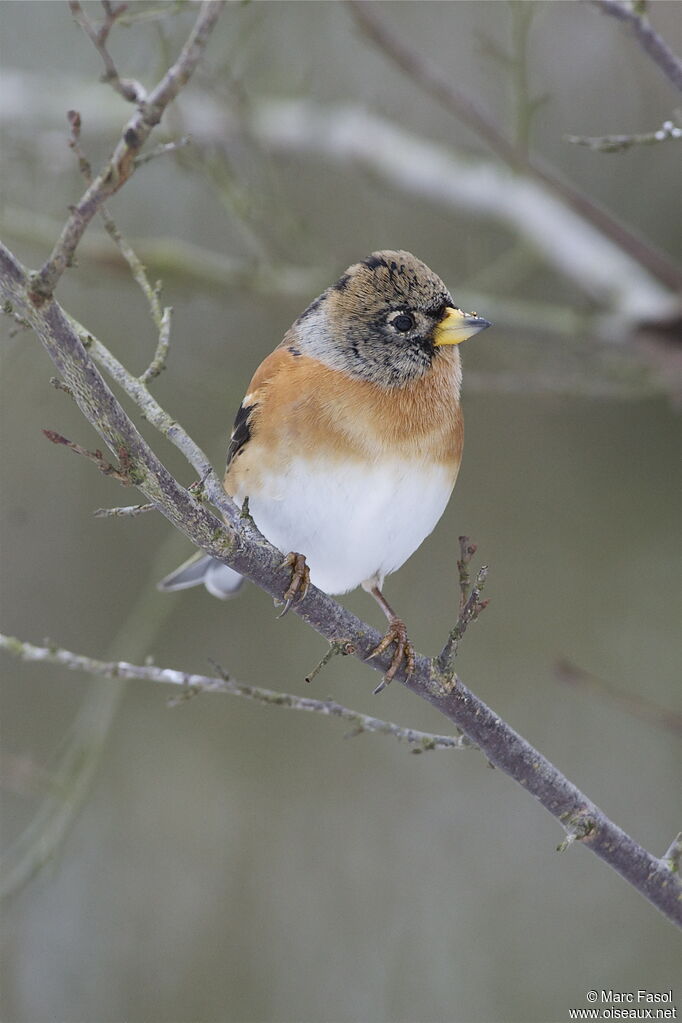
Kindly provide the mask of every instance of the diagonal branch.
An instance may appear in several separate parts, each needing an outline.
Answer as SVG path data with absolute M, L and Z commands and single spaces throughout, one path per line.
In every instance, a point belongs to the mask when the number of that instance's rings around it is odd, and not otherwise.
M 592 0 L 593 4 L 604 13 L 623 21 L 631 27 L 641 46 L 668 79 L 682 93 L 682 61 L 671 49 L 662 37 L 654 29 L 645 15 L 637 11 L 632 4 L 626 3 L 621 0 Z

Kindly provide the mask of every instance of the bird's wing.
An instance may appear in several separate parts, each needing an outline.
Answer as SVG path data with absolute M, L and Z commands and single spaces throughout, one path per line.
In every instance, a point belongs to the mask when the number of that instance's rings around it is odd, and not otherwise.
M 293 362 L 300 354 L 287 336 L 282 344 L 266 357 L 255 372 L 245 396 L 237 412 L 231 434 L 227 455 L 226 469 L 228 470 L 239 454 L 243 453 L 250 439 L 258 429 L 258 420 L 263 407 L 266 402 L 270 383 L 280 374 L 291 368 Z

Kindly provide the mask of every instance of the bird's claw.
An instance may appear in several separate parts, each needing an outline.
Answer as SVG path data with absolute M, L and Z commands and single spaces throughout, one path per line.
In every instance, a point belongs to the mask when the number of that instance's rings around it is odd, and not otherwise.
M 410 676 L 413 672 L 415 667 L 415 658 L 414 649 L 407 636 L 407 630 L 403 620 L 395 618 L 391 621 L 384 637 L 366 659 L 369 660 L 384 653 L 393 642 L 396 647 L 390 665 L 382 680 L 374 690 L 374 694 L 380 694 L 390 683 L 401 666 L 404 664 L 406 677 Z
M 291 551 L 285 558 L 279 567 L 280 569 L 287 567 L 292 569 L 289 586 L 283 595 L 284 608 L 277 618 L 280 618 L 287 614 L 295 600 L 303 600 L 307 594 L 310 583 L 310 572 L 304 556 Z

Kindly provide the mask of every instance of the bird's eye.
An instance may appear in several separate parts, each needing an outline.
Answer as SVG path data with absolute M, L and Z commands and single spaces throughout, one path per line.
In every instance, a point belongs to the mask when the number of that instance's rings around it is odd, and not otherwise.
M 410 313 L 402 312 L 391 321 L 393 327 L 399 332 L 404 333 L 412 330 L 415 324 L 414 318 Z

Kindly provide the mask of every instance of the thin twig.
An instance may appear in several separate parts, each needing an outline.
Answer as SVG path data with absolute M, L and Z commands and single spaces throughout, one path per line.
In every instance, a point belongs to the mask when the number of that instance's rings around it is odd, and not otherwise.
M 461 608 L 457 621 L 436 661 L 439 669 L 446 677 L 453 677 L 454 673 L 453 667 L 460 643 L 469 625 L 474 622 L 488 605 L 489 600 L 481 601 L 480 596 L 486 581 L 488 570 L 487 566 L 482 566 L 477 575 L 475 583 Z M 468 572 L 465 567 L 466 577 L 466 585 L 468 589 Z M 460 568 L 460 587 L 462 577 Z
M 129 486 L 133 483 L 129 471 L 126 467 L 116 468 L 110 463 L 106 461 L 101 450 L 91 451 L 74 442 L 69 440 L 54 430 L 43 429 L 42 431 L 46 438 L 55 444 L 62 445 L 93 462 L 104 475 L 113 477 L 125 486 Z
M 666 120 L 659 129 L 651 132 L 626 135 L 610 135 L 595 137 L 569 135 L 563 136 L 567 142 L 587 147 L 595 151 L 609 153 L 622 151 L 634 147 L 646 145 L 655 145 L 665 141 L 682 139 L 682 127 L 677 126 L 670 120 Z
M 191 136 L 184 136 L 179 139 L 160 144 L 150 151 L 137 157 L 134 165 L 138 168 L 151 161 L 160 157 L 174 152 L 191 144 Z
M 220 479 L 202 450 L 178 422 L 163 409 L 140 379 L 129 372 L 98 339 L 73 319 L 69 318 L 69 324 L 92 357 L 129 396 L 141 410 L 145 419 L 178 448 L 203 482 L 206 494 L 228 520 L 234 522 L 239 521 L 239 511 L 226 495 Z
M 357 733 L 368 732 L 385 734 L 407 742 L 416 748 L 412 752 L 442 749 L 459 749 L 472 748 L 472 742 L 463 735 L 453 736 L 434 734 L 400 726 L 395 723 L 360 713 L 331 700 L 318 700 L 241 683 L 233 679 L 215 664 L 219 671 L 219 678 L 150 665 L 141 666 L 118 661 L 105 662 L 55 647 L 40 647 L 0 633 L 0 648 L 25 661 L 56 664 L 71 670 L 108 678 L 150 681 L 156 683 L 176 685 L 191 693 L 223 693 L 262 703 L 294 710 L 311 712 L 342 719 L 353 724 Z
M 120 232 L 106 206 L 102 203 L 99 210 L 105 229 L 119 250 L 127 264 L 134 279 L 143 293 L 148 303 L 152 319 L 159 335 L 156 349 L 152 362 L 139 378 L 142 383 L 146 384 L 159 375 L 165 367 L 170 343 L 170 334 L 172 307 L 162 308 L 159 299 L 161 288 L 160 281 L 154 287 L 150 284 L 145 267 L 130 244 Z M 81 117 L 76 111 L 71 111 L 67 114 L 71 130 L 70 146 L 74 151 L 78 159 L 80 169 L 88 185 L 92 184 L 91 166 L 80 145 Z
M 72 261 L 79 242 L 89 223 L 105 201 L 122 187 L 135 170 L 135 159 L 153 129 L 160 121 L 166 108 L 190 78 L 207 45 L 210 36 L 224 5 L 224 0 L 203 0 L 195 25 L 178 58 L 128 122 L 110 160 L 105 165 L 72 211 L 50 256 L 38 272 L 32 275 L 31 290 L 34 302 L 45 301 L 50 298 L 63 273 Z
M 69 6 L 74 18 L 89 38 L 102 58 L 105 68 L 101 81 L 108 83 L 127 101 L 133 103 L 143 103 L 146 98 L 146 91 L 140 83 L 131 79 L 121 79 L 106 45 L 110 31 L 117 20 L 127 9 L 128 5 L 124 3 L 115 5 L 107 0 L 102 0 L 102 4 L 105 14 L 105 19 L 97 30 L 77 0 L 69 0 Z
M 460 613 L 468 600 L 470 589 L 470 580 L 469 565 L 473 556 L 477 550 L 477 545 L 471 542 L 470 538 L 465 535 L 461 535 L 458 539 L 460 547 L 460 557 L 457 562 L 460 590 Z
M 158 376 L 166 368 L 166 359 L 168 354 L 170 342 L 170 336 L 171 318 L 173 311 L 173 307 L 165 307 L 163 311 L 159 328 L 159 336 L 157 346 L 152 360 L 150 364 L 140 377 L 140 381 L 144 384 L 148 384 L 152 380 Z
M 631 27 L 641 46 L 668 79 L 682 93 L 682 61 L 671 49 L 665 41 L 654 29 L 645 15 L 637 11 L 632 4 L 626 3 L 621 0 L 592 0 L 593 4 L 604 13 L 623 21 Z
M 329 644 L 329 649 L 314 668 L 306 675 L 305 680 L 307 683 L 311 683 L 324 667 L 336 656 L 353 654 L 355 651 L 353 646 L 350 642 L 335 641 Z

